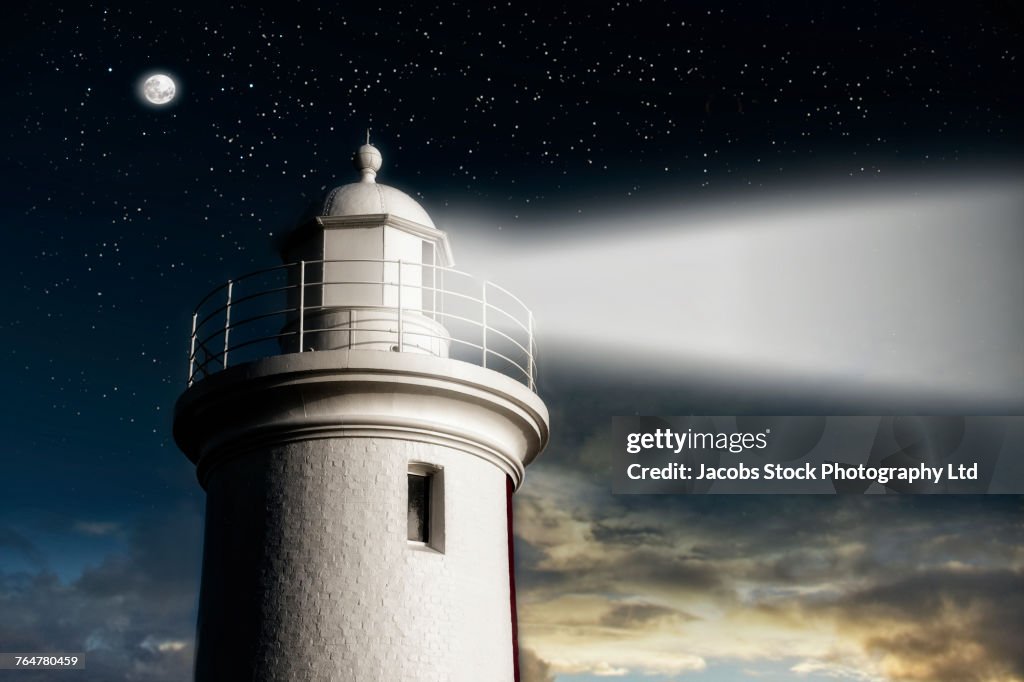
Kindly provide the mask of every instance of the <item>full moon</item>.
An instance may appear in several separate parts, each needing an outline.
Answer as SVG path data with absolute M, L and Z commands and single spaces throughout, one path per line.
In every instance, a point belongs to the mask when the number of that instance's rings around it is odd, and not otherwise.
M 169 103 L 174 97 L 176 93 L 176 84 L 172 78 L 164 74 L 156 74 L 147 78 L 143 84 L 142 91 L 145 99 L 154 104 L 159 105 L 163 105 Z

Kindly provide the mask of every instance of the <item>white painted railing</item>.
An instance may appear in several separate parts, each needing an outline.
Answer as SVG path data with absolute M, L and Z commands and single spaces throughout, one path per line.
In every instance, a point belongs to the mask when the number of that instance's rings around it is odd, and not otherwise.
M 418 263 L 373 259 L 303 261 L 252 272 L 231 280 L 207 294 L 193 311 L 189 358 L 188 385 L 230 366 L 282 353 L 327 350 L 338 347 L 437 354 L 474 364 L 511 376 L 534 390 L 537 373 L 533 315 L 516 296 L 499 286 L 454 269 Z M 380 265 L 381 279 L 337 279 L 325 273 Z M 336 304 L 331 301 L 349 299 L 349 303 Z

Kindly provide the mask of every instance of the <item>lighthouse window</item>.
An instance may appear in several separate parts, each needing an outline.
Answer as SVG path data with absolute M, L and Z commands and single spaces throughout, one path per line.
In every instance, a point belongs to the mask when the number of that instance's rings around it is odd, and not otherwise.
M 432 475 L 425 473 L 417 473 L 409 472 L 408 477 L 408 540 L 416 542 L 430 543 L 430 518 Z
M 434 312 L 436 308 L 437 294 L 435 290 L 435 254 L 433 244 L 424 242 L 421 251 L 421 262 L 425 265 L 420 268 L 421 272 L 422 290 L 422 306 L 424 311 Z
M 431 550 L 440 553 L 445 552 L 445 518 L 444 469 L 437 465 L 418 462 L 409 462 L 408 469 L 408 539 L 410 547 Z

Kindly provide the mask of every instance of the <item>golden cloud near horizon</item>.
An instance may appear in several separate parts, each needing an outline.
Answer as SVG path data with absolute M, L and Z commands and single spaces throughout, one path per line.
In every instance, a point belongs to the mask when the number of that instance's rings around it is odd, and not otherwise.
M 524 682 L 546 682 L 560 675 L 627 676 L 698 680 L 714 665 L 740 665 L 749 680 L 784 664 L 795 680 L 845 679 L 869 682 L 1024 682 L 1024 657 L 1017 642 L 1024 623 L 1024 526 L 1021 501 L 901 498 L 871 499 L 832 497 L 615 497 L 573 472 L 549 466 L 516 499 L 520 636 L 525 658 Z

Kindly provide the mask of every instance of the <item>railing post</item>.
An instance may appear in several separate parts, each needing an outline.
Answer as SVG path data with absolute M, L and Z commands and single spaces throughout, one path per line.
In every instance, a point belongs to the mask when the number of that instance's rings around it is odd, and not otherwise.
M 445 299 L 445 295 L 446 291 L 444 287 L 444 270 L 438 270 L 435 265 L 435 294 L 439 288 L 441 293 L 440 302 L 440 311 L 438 311 L 437 303 L 435 301 L 435 321 L 439 321 L 438 319 L 440 316 L 440 322 L 443 326 L 445 319 L 444 313 Z
M 528 350 L 528 387 L 532 390 L 534 390 L 534 353 L 533 330 L 533 317 L 532 310 L 528 310 L 528 342 L 527 346 Z
M 483 368 L 487 369 L 487 281 L 485 280 L 482 286 L 482 364 Z
M 303 352 L 304 348 L 304 319 L 305 297 L 305 260 L 299 261 L 300 270 L 299 293 L 299 297 L 298 342 L 298 352 Z
M 197 326 L 198 311 L 193 313 L 192 319 L 190 343 L 188 379 L 187 383 L 189 387 L 193 384 L 193 379 L 195 363 L 195 353 Z
M 438 271 L 436 261 L 436 248 L 434 251 L 434 261 L 431 265 L 432 302 L 431 305 L 432 319 L 436 322 L 438 318 L 437 312 L 437 297 L 439 284 L 438 277 Z
M 229 279 L 227 289 L 227 298 L 225 312 L 224 345 L 222 359 L 222 367 L 227 369 L 229 344 L 231 307 L 232 303 L 233 281 Z
M 398 352 L 403 352 L 404 345 L 403 326 L 402 295 L 402 260 L 398 259 L 398 275 L 397 279 L 398 287 L 398 307 L 397 314 Z

